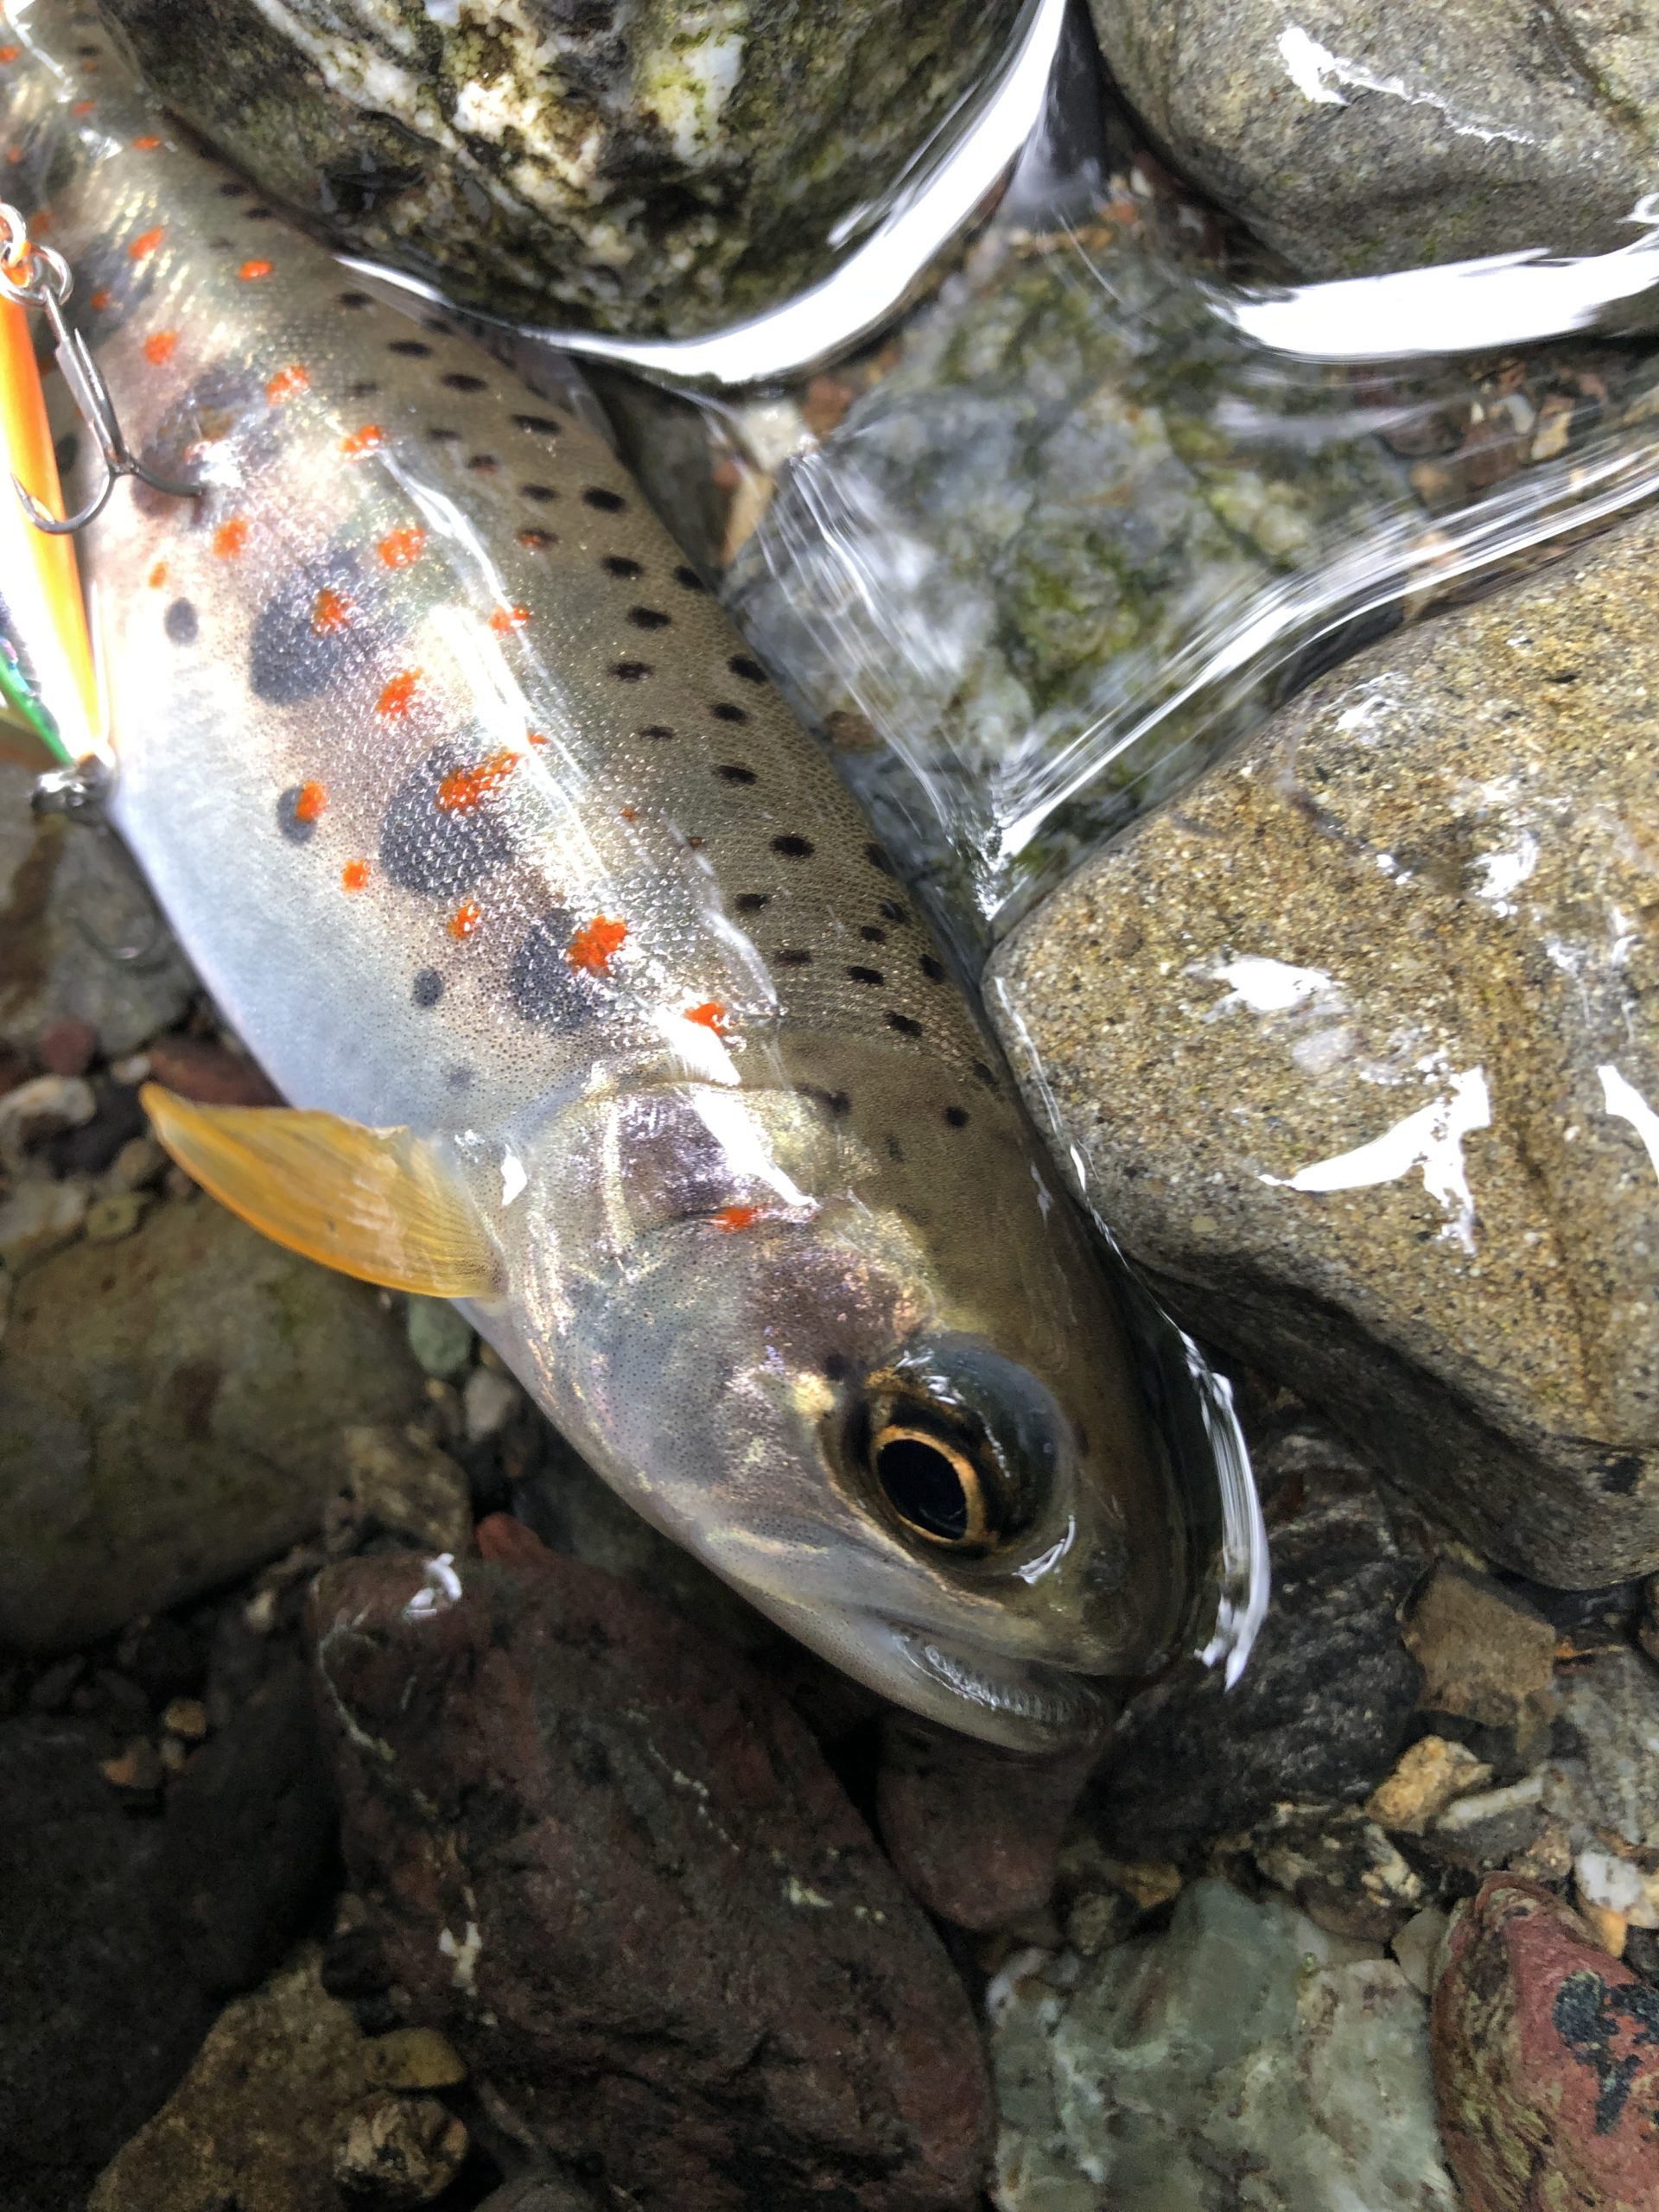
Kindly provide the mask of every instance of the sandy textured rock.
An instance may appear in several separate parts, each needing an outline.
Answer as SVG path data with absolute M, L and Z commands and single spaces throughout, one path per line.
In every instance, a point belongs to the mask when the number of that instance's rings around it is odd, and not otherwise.
M 421 1380 L 396 1317 L 382 1311 L 373 1292 L 278 1249 L 202 1197 L 159 1206 L 132 1236 L 112 1246 L 76 1246 L 35 1267 L 16 1285 L 0 1363 L 0 1639 L 34 1650 L 72 1647 L 224 1580 L 276 1554 L 314 1526 L 342 1473 L 341 1431 L 351 1423 L 409 1420 L 421 1408 Z
M 1337 2204 L 1376 2212 L 1456 2212 L 1457 2198 L 1440 2160 L 1428 2063 L 1426 2005 L 1397 1964 L 1325 1932 L 1284 1903 L 1255 1904 L 1217 1881 L 1204 1880 L 1183 1892 L 1167 1931 L 1133 1941 L 1090 1962 L 1074 1982 L 1065 1967 L 992 1985 L 993 2049 L 1002 2123 L 995 2197 L 1002 2212 L 1228 2212 L 1246 2202 L 1284 2212 L 1328 2212 Z
M 1659 522 L 1634 520 L 1537 577 L 1353 662 L 1277 715 L 1260 736 L 1075 875 L 1003 947 L 989 979 L 1004 1037 L 1018 1055 L 1033 1052 L 1097 1205 L 1189 1321 L 1286 1377 L 1498 1562 L 1561 1585 L 1613 1582 L 1659 1560 L 1659 1313 L 1652 1297 L 1652 1253 L 1659 1236 L 1659 1050 L 1649 1002 L 1659 977 L 1659 807 L 1652 762 L 1659 665 L 1651 594 Z
M 1118 84 L 1178 162 L 1309 276 L 1354 275 L 1538 246 L 1560 253 L 1601 251 L 1628 241 L 1630 210 L 1659 180 L 1659 30 L 1650 10 L 1587 0 L 1323 0 L 1313 9 L 1297 0 L 1090 0 L 1101 44 Z
M 1529 2212 L 1534 2205 L 1584 2208 L 1586 2212 L 1643 2212 L 1659 2198 L 1659 1993 L 1593 1942 L 1583 1921 L 1540 1885 L 1501 1874 L 1488 1881 L 1453 1922 L 1433 1999 L 1434 2069 L 1447 2155 L 1470 2212 Z
M 315 1603 L 325 1715 L 333 1727 L 352 1886 L 377 1915 L 391 1975 L 410 1995 L 412 2019 L 446 2034 L 495 2110 L 512 2110 L 519 2133 L 642 2200 L 693 2212 L 805 2212 L 836 2194 L 849 2212 L 944 2212 L 975 2201 L 983 2158 L 987 2099 L 981 2053 L 963 1992 L 922 1913 L 906 1896 L 798 1719 L 745 1662 L 632 1586 L 545 1550 L 520 1526 L 488 1520 L 480 1539 L 499 1560 L 428 1565 L 410 1555 L 356 1561 L 325 1574 Z
M 268 191 L 335 238 L 443 281 L 496 313 L 637 333 L 690 334 L 774 304 L 834 263 L 838 226 L 854 230 L 1000 54 L 1019 15 L 1019 0 L 940 0 L 924 9 L 897 0 L 709 0 L 691 9 L 675 0 L 613 8 L 604 0 L 533 0 L 506 9 L 462 0 L 347 0 L 279 10 L 259 0 L 104 0 L 161 93 Z
M 308 1945 L 261 1989 L 231 2004 L 213 2026 L 190 2071 L 166 2105 L 113 2159 L 92 2190 L 87 2212 L 222 2212 L 232 2202 L 242 2212 L 340 2212 L 332 2169 L 337 2137 L 354 2104 L 365 2095 L 364 2042 L 348 2007 L 325 1994 L 317 1979 L 317 1948 Z

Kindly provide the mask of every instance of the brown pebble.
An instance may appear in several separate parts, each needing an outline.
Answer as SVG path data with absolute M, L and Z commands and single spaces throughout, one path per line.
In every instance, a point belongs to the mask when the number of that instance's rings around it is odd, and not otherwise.
M 162 1715 L 162 1725 L 169 1734 L 192 1742 L 202 1740 L 207 1733 L 208 1723 L 205 1707 L 200 1700 L 191 1697 L 177 1697 L 169 1701 Z
M 445 2036 L 433 2027 L 412 2026 L 395 2029 L 373 2039 L 368 2045 L 365 2056 L 367 2078 L 377 2088 L 402 2090 L 430 2090 L 456 2086 L 467 2079 L 468 2068 Z
M 160 1788 L 165 1773 L 157 1746 L 146 1737 L 131 1739 L 124 1751 L 115 1758 L 100 1762 L 100 1771 L 116 1789 L 136 1792 L 151 1792 Z
M 459 2172 L 469 2145 L 465 2124 L 433 2097 L 405 2097 L 383 2091 L 372 2096 L 350 2117 L 334 2160 L 334 2179 L 344 2195 L 354 2203 L 390 2208 L 411 2207 L 427 2203 L 443 2192 Z
M 281 1096 L 254 1061 L 232 1052 L 221 1044 L 173 1033 L 154 1040 L 149 1048 L 151 1072 L 156 1081 L 182 1096 L 203 1104 L 260 1106 L 283 1103 Z
M 36 1055 L 42 1066 L 51 1073 L 66 1077 L 83 1076 L 95 1058 L 98 1047 L 98 1034 L 92 1024 L 69 1016 L 52 1022 L 41 1033 L 36 1043 Z

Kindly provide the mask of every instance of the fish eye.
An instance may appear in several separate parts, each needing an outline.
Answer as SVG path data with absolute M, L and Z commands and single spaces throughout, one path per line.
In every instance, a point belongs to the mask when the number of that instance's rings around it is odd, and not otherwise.
M 875 1433 L 870 1450 L 871 1470 L 884 1497 L 906 1529 L 930 1541 L 963 1550 L 983 1550 L 1000 1533 L 992 1527 L 993 1493 L 970 1455 L 962 1448 L 915 1427 L 890 1424 Z

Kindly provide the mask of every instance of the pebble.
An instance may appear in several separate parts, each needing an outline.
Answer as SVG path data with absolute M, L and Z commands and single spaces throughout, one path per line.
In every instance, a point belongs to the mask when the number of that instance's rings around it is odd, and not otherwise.
M 353 2203 L 391 2209 L 424 2205 L 440 2195 L 457 2176 L 466 2158 L 469 2139 L 465 2124 L 433 2097 L 397 2095 L 383 2092 L 369 2097 L 348 2119 L 334 2161 L 333 2175 L 342 2193 Z
M 83 1178 L 72 1178 L 56 1181 L 32 1179 L 19 1183 L 0 1204 L 0 1265 L 17 1271 L 32 1266 L 73 1243 L 79 1235 L 91 1204 L 91 1188 Z
M 416 2026 L 397 2029 L 372 2039 L 365 2053 L 368 2080 L 377 2088 L 403 2091 L 433 2090 L 456 2086 L 467 2079 L 468 2068 L 447 2038 L 433 2028 Z
M 97 1055 L 99 1033 L 91 1023 L 67 1016 L 48 1025 L 36 1039 L 35 1054 L 43 1067 L 56 1076 L 69 1077 L 83 1077 Z
M 149 1046 L 149 1073 L 156 1081 L 183 1096 L 204 1104 L 256 1106 L 283 1103 L 280 1095 L 252 1058 L 219 1042 L 181 1033 L 172 1033 L 153 1039 Z
M 206 1709 L 200 1699 L 192 1697 L 175 1697 L 168 1701 L 162 1714 L 162 1725 L 170 1734 L 190 1742 L 200 1742 L 207 1734 L 208 1722 Z
M 410 1346 L 424 1373 L 446 1381 L 458 1376 L 472 1359 L 475 1340 L 474 1330 L 450 1300 L 413 1294 L 408 1299 L 406 1328 Z
M 1389 1946 L 1413 1987 L 1426 1997 L 1432 1993 L 1440 1949 L 1450 1923 L 1446 1912 L 1431 1904 L 1421 1909 L 1394 1934 Z
M 1402 1626 L 1402 1640 L 1424 1669 L 1423 1708 L 1512 1732 L 1522 1759 L 1547 1738 L 1557 1638 L 1552 1624 L 1516 1593 L 1467 1568 L 1444 1563 L 1414 1604 Z
M 1499 1872 L 1454 1916 L 1433 1998 L 1433 2026 L 1435 2076 L 1446 2151 L 1470 2212 L 1521 2212 L 1531 2204 L 1568 2203 L 1589 2212 L 1647 2212 L 1659 2199 L 1659 2134 L 1652 2119 L 1659 2099 L 1659 1992 L 1609 1955 L 1580 1916 L 1538 1884 Z
M 97 1097 L 91 1085 L 80 1077 L 48 1073 L 27 1081 L 0 1096 L 0 1156 L 15 1165 L 25 1152 L 48 1137 L 91 1122 L 97 1111 Z
M 164 1779 L 164 1770 L 157 1745 L 147 1736 L 133 1738 L 121 1753 L 100 1763 L 100 1770 L 110 1783 L 117 1789 L 138 1794 L 152 1793 L 160 1789 Z
M 82 1230 L 87 1243 L 97 1245 L 114 1243 L 133 1234 L 141 1224 L 147 1206 L 144 1196 L 137 1191 L 119 1191 L 92 1198 L 87 1208 Z
M 1493 1770 L 1461 1744 L 1430 1733 L 1408 1748 L 1389 1777 L 1377 1788 L 1366 1805 L 1367 1815 L 1383 1828 L 1420 1834 L 1457 1798 L 1480 1789 L 1491 1780 Z
M 146 1135 L 129 1139 L 119 1149 L 106 1173 L 105 1179 L 114 1189 L 137 1192 L 160 1181 L 168 1165 L 166 1154 L 155 1138 Z
M 480 1366 L 469 1375 L 461 1392 L 465 1433 L 469 1442 L 481 1442 L 496 1434 L 505 1427 L 522 1402 L 522 1395 L 515 1384 L 502 1375 Z
M 417 1426 L 354 1425 L 344 1432 L 342 1441 L 349 1505 L 349 1546 L 363 1549 L 386 1535 L 430 1551 L 455 1553 L 471 1548 L 473 1516 L 467 1476 L 459 1465 L 431 1441 Z

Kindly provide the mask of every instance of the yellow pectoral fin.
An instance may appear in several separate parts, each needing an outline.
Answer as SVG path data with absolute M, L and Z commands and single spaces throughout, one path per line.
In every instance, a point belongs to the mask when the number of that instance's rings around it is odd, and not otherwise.
M 327 1113 L 275 1108 L 200 1105 L 150 1083 L 139 1094 L 158 1139 L 173 1159 L 212 1195 L 272 1240 L 341 1272 L 388 1287 L 443 1297 L 484 1297 L 501 1288 L 499 1265 L 471 1198 L 425 1143 L 404 1128 L 375 1130 Z

